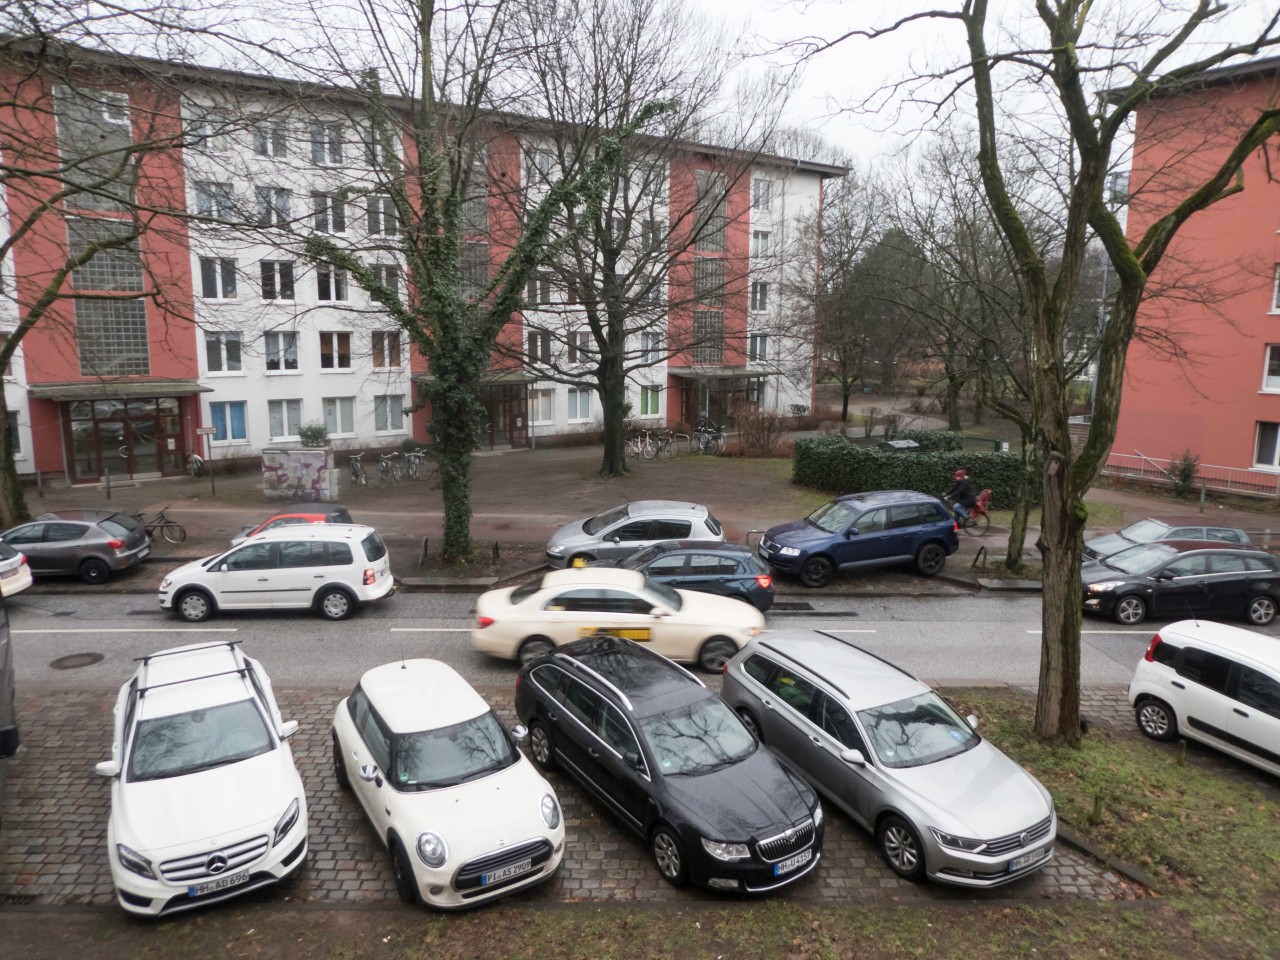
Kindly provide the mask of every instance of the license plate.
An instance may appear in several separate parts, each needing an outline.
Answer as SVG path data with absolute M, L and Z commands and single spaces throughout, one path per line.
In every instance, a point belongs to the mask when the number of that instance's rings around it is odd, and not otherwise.
M 20 569 L 16 567 L 8 570 L 0 571 L 0 579 L 7 579 L 17 575 Z
M 240 885 L 246 883 L 249 879 L 248 871 L 221 877 L 208 882 L 188 886 L 188 897 L 195 897 Z
M 793 871 L 802 865 L 810 861 L 812 857 L 812 849 L 808 849 L 774 865 L 773 874 L 776 876 Z
M 1045 847 L 1017 857 L 1010 861 L 1009 868 L 1009 872 L 1015 872 L 1040 861 L 1048 856 L 1051 851 L 1051 846 L 1045 846 Z
M 529 871 L 533 868 L 532 858 L 512 864 L 487 874 L 483 874 L 481 878 L 482 885 L 487 885 L 502 881 Z
M 758 547 L 758 552 L 760 556 L 766 558 L 771 555 L 771 551 L 762 545 Z
M 139 554 L 139 558 L 142 559 L 149 555 L 149 548 L 143 548 Z

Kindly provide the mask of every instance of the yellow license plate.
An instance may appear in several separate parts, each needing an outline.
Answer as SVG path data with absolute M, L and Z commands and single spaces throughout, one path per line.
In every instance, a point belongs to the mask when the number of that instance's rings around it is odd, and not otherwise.
M 593 636 L 599 634 L 605 634 L 638 642 L 650 642 L 652 638 L 650 628 L 620 628 L 614 629 L 603 627 L 579 627 L 579 633 L 581 637 Z

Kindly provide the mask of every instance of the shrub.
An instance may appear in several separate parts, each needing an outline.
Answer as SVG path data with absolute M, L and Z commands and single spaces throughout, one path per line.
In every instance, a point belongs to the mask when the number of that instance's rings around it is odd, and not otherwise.
M 786 427 L 782 417 L 775 414 L 754 412 L 740 415 L 738 422 L 739 441 L 745 454 L 756 456 L 777 456 L 785 433 Z
M 1194 492 L 1199 462 L 1199 458 L 1188 449 L 1177 459 L 1171 459 L 1174 493 L 1178 498 L 1189 498 Z
M 875 406 L 868 407 L 863 416 L 863 425 L 864 437 L 868 437 L 872 436 L 875 428 L 879 424 L 883 411 L 879 408 Z
M 299 427 L 298 433 L 302 447 L 323 447 L 328 445 L 329 437 L 326 425 L 322 422 L 312 422 Z
M 881 419 L 884 428 L 883 432 L 885 440 L 899 439 L 899 433 L 903 417 L 902 414 L 895 412 L 890 412 L 883 415 Z

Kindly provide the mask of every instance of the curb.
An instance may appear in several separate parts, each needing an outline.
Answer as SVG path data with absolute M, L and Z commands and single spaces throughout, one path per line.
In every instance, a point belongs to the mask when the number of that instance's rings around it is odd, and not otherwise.
M 1158 893 L 1155 882 L 1151 877 L 1139 868 L 1117 859 L 1104 851 L 1093 843 L 1066 827 L 1059 821 L 1057 835 L 1064 842 L 1100 862 L 1109 869 L 1124 876 L 1128 879 Z

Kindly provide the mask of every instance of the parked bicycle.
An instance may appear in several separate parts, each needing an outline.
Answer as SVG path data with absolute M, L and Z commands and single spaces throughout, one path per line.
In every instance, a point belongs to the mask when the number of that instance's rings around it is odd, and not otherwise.
M 656 432 L 655 439 L 658 454 L 664 454 L 669 458 L 673 458 L 677 455 L 679 442 L 683 435 L 675 433 L 669 429 L 665 428 Z
M 405 453 L 405 475 L 407 479 L 414 480 L 424 479 L 429 475 L 429 469 L 426 462 L 428 454 L 421 450 L 412 450 Z
M 379 479 L 383 482 L 400 482 L 401 476 L 400 466 L 393 461 L 399 456 L 398 452 L 379 454 L 378 471 Z
M 726 438 L 722 427 L 716 426 L 704 418 L 697 425 L 690 443 L 691 452 L 712 455 L 718 455 L 724 451 L 726 443 Z
M 631 432 L 626 441 L 626 448 L 628 456 L 633 459 L 642 456 L 646 459 L 652 459 L 656 454 L 656 445 L 652 438 L 647 430 Z
M 352 484 L 367 487 L 368 479 L 361 460 L 365 452 L 362 452 L 349 455 L 349 466 Z
M 143 513 L 133 514 L 134 518 L 144 526 L 149 536 L 153 538 L 159 536 L 169 543 L 181 543 L 188 537 L 185 528 L 179 523 L 168 518 L 163 508 L 150 518 Z
M 204 475 L 204 462 L 202 457 L 195 453 L 191 453 L 188 458 L 187 463 L 187 471 L 191 477 L 200 477 Z

